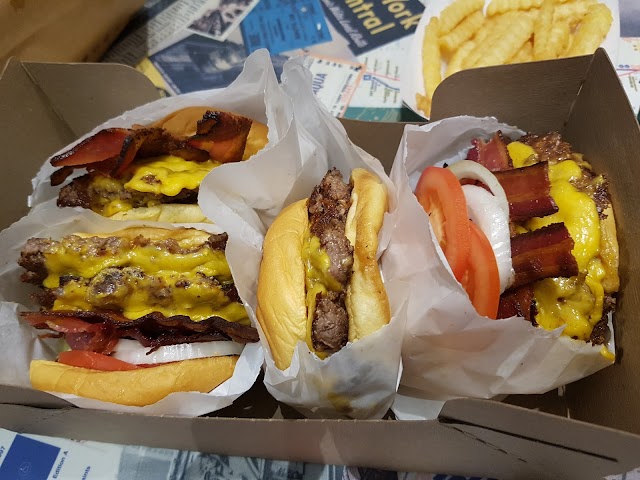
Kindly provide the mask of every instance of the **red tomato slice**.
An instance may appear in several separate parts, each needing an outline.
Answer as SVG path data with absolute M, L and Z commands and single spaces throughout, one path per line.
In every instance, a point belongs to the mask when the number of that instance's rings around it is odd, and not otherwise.
M 499 274 L 496 259 L 490 243 L 484 234 L 473 222 L 469 222 L 471 235 L 471 249 L 469 266 L 460 282 L 464 288 L 477 312 L 489 318 L 496 319 L 500 300 L 500 287 Z
M 465 197 L 459 181 L 455 175 L 447 169 L 429 166 L 424 170 L 418 182 L 415 193 L 418 200 L 430 217 L 430 221 L 440 245 L 456 279 L 460 281 L 468 267 L 471 249 L 470 230 Z
M 58 362 L 68 365 L 78 367 L 96 370 L 107 371 L 124 371 L 137 369 L 141 367 L 112 357 L 95 352 L 76 350 L 71 350 L 60 353 L 58 357 Z

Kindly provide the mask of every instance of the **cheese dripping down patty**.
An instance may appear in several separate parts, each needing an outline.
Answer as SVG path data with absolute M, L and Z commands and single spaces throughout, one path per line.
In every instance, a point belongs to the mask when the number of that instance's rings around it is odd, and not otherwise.
M 551 330 L 566 325 L 562 335 L 585 341 L 589 340 L 594 326 L 603 318 L 605 295 L 614 293 L 618 289 L 617 264 L 617 246 L 612 245 L 612 241 L 601 221 L 595 201 L 585 190 L 575 187 L 580 182 L 584 183 L 584 168 L 591 169 L 576 153 L 575 160 L 565 160 L 549 164 L 550 193 L 558 208 L 558 212 L 548 216 L 529 220 L 523 225 L 526 230 L 535 230 L 554 223 L 564 223 L 574 242 L 572 253 L 576 259 L 579 270 L 578 276 L 567 278 L 550 278 L 539 281 L 533 286 L 536 309 L 535 321 L 542 327 Z M 529 165 L 536 154 L 533 148 L 520 142 L 512 142 L 507 147 L 515 168 Z M 604 182 L 603 176 L 595 176 L 588 181 L 592 187 Z M 616 249 L 614 255 L 606 255 L 612 249 Z
M 148 207 L 164 203 L 162 197 L 175 197 L 184 191 L 196 191 L 206 175 L 220 164 L 211 160 L 203 162 L 194 162 L 170 155 L 164 155 L 137 162 L 126 170 L 120 179 L 104 175 L 96 175 L 92 178 L 91 187 L 96 193 L 92 210 L 106 216 L 111 216 L 117 213 L 127 211 L 137 207 Z
M 316 309 L 316 299 L 318 294 L 324 294 L 330 291 L 340 292 L 343 288 L 342 284 L 333 277 L 330 272 L 331 262 L 329 256 L 321 246 L 320 239 L 316 236 L 310 234 L 310 232 L 306 232 L 303 242 L 302 257 L 305 268 L 306 303 L 307 307 L 307 327 L 306 342 L 310 351 L 314 352 L 321 358 L 326 358 L 329 353 L 318 351 L 314 348 L 312 338 L 312 327 Z
M 117 309 L 128 319 L 136 319 L 153 312 L 159 312 L 165 316 L 184 315 L 196 321 L 218 316 L 232 322 L 249 325 L 248 317 L 242 303 L 229 299 L 224 290 L 233 286 L 231 273 L 223 250 L 216 250 L 205 244 L 198 248 L 189 248 L 173 253 L 152 242 L 141 246 L 123 239 L 121 247 L 102 255 L 97 255 L 90 250 L 89 242 L 81 242 L 77 236 L 69 236 L 59 242 L 52 243 L 44 254 L 47 276 L 43 282 L 45 288 L 54 289 L 56 296 L 52 310 L 76 310 Z

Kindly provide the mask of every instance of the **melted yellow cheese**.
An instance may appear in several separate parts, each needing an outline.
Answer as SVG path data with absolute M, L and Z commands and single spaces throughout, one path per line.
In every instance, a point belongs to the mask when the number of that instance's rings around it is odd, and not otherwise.
M 117 199 L 119 200 L 114 200 L 106 204 L 99 213 L 101 213 L 109 218 L 117 213 L 127 211 L 132 209 L 133 205 L 129 202 L 123 200 Z
M 306 272 L 305 281 L 307 294 L 306 298 L 307 310 L 307 330 L 306 341 L 310 351 L 315 351 L 312 342 L 312 322 L 314 317 L 316 305 L 316 298 L 317 294 L 329 291 L 341 291 L 342 285 L 329 273 L 330 263 L 330 259 L 328 255 L 321 246 L 318 236 L 308 235 L 303 242 L 302 258 L 305 266 Z M 326 358 L 328 354 L 321 352 L 315 352 L 321 358 Z
M 223 251 L 213 250 L 206 248 L 190 253 L 183 253 L 173 254 L 161 249 L 151 246 L 129 248 L 116 255 L 96 255 L 92 252 L 69 249 L 58 243 L 51 251 L 45 254 L 46 264 L 48 275 L 42 285 L 47 288 L 55 288 L 59 286 L 60 276 L 70 275 L 90 279 L 106 268 L 134 266 L 141 268 L 146 274 L 151 275 L 165 271 L 172 272 L 199 272 L 208 277 L 214 276 L 225 281 L 231 281 L 231 273 Z
M 89 294 L 89 287 L 85 281 L 68 281 L 62 288 L 54 304 L 53 310 L 92 310 L 96 308 L 120 309 L 126 318 L 135 319 L 152 312 L 160 312 L 166 316 L 185 315 L 197 321 L 216 315 L 228 320 L 249 324 L 245 309 L 241 304 L 230 300 L 219 287 L 215 287 L 209 282 L 202 281 L 203 277 L 214 277 L 223 284 L 232 282 L 231 273 L 223 251 L 204 248 L 191 253 L 172 254 L 151 245 L 130 247 L 117 254 L 97 255 L 82 248 L 67 248 L 59 243 L 45 254 L 45 265 L 49 274 L 42 284 L 48 288 L 59 288 L 61 275 L 91 279 L 104 269 L 111 267 L 137 267 L 147 275 L 130 281 L 125 295 L 106 294 L 103 303 L 99 296 Z M 155 295 L 158 283 L 167 286 L 170 295 L 163 297 Z M 175 286 L 179 282 L 188 286 Z
M 535 218 L 527 222 L 527 228 L 534 230 L 555 223 L 561 222 L 565 224 L 574 242 L 574 248 L 572 252 L 577 261 L 580 272 L 585 272 L 591 259 L 598 255 L 600 242 L 600 221 L 595 203 L 588 194 L 579 191 L 570 183 L 582 177 L 581 170 L 577 163 L 571 160 L 567 160 L 549 166 L 549 176 L 551 183 L 551 195 L 560 210 L 554 214 L 541 218 Z
M 159 194 L 172 197 L 178 195 L 183 189 L 192 190 L 197 189 L 204 178 L 212 169 L 221 164 L 209 160 L 204 162 L 188 161 L 178 157 L 168 155 L 152 159 L 136 166 L 129 181 L 124 185 L 125 189 L 141 192 Z
M 577 277 L 544 279 L 536 284 L 534 289 L 537 311 L 536 320 L 539 325 L 549 330 L 565 325 L 564 335 L 584 340 L 589 340 L 594 325 L 602 318 L 604 295 L 602 280 L 605 276 L 605 271 L 599 257 L 600 241 L 600 221 L 595 203 L 589 195 L 576 189 L 571 182 L 579 179 L 582 174 L 580 166 L 571 159 L 549 166 L 549 176 L 551 183 L 551 195 L 559 209 L 555 214 L 542 218 L 534 218 L 527 222 L 527 228 L 534 230 L 553 223 L 561 222 L 565 224 L 574 242 L 573 254 L 576 259 L 580 272 Z
M 249 324 L 248 317 L 242 304 L 230 300 L 220 288 L 212 288 L 210 284 L 198 283 L 198 274 L 190 272 L 179 276 L 174 272 L 161 272 L 154 275 L 155 279 L 159 279 L 171 290 L 171 296 L 163 299 L 154 297 L 153 290 L 145 288 L 151 283 L 148 278 L 139 280 L 129 290 L 128 295 L 114 299 L 105 305 L 95 305 L 89 301 L 88 286 L 71 280 L 63 287 L 62 292 L 54 302 L 53 310 L 79 310 L 90 311 L 96 308 L 105 308 L 116 309 L 129 319 L 136 319 L 153 312 L 159 312 L 168 317 L 175 315 L 185 315 L 196 321 L 203 320 L 212 316 L 219 316 L 229 321 Z M 175 284 L 178 280 L 191 282 L 188 287 L 176 287 Z
M 530 146 L 520 142 L 515 141 L 508 144 L 507 147 L 508 153 L 512 161 L 514 168 L 519 168 L 531 165 L 535 162 L 536 154 L 535 150 Z
M 206 175 L 214 168 L 221 164 L 212 161 L 198 162 L 189 161 L 175 156 L 167 155 L 152 158 L 142 161 L 138 160 L 123 173 L 122 177 L 116 178 L 100 174 L 94 175 L 91 181 L 91 188 L 92 210 L 98 213 L 109 217 L 121 212 L 130 210 L 135 207 L 130 198 L 126 200 L 121 198 L 134 196 L 136 206 L 150 207 L 161 203 L 160 196 L 172 197 L 177 195 L 183 190 L 196 190 Z M 151 194 L 149 199 L 139 195 L 135 197 L 136 192 L 143 194 Z
M 606 359 L 612 362 L 614 362 L 616 357 L 614 353 L 613 353 L 608 349 L 606 345 L 603 345 L 600 350 L 600 354 Z
M 123 184 L 126 180 L 122 179 L 117 179 L 104 175 L 95 175 L 91 182 L 91 187 L 96 193 L 92 195 L 92 210 L 106 216 L 110 216 L 123 211 L 127 211 L 133 208 L 133 205 L 128 201 L 118 198 L 124 188 Z M 115 196 L 116 200 L 109 200 Z

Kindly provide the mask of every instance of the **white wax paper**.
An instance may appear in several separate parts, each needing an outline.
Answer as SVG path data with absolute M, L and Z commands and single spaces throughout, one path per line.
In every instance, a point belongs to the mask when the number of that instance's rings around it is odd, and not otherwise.
M 242 72 L 232 84 L 223 89 L 200 91 L 173 97 L 163 98 L 131 110 L 98 126 L 75 142 L 55 153 L 52 157 L 69 149 L 76 144 L 106 128 L 129 128 L 135 124 L 147 125 L 161 119 L 173 112 L 182 108 L 194 106 L 209 106 L 235 112 L 267 124 L 269 128 L 268 136 L 269 142 L 266 149 L 274 148 L 288 130 L 292 115 L 290 103 L 280 88 L 267 51 L 263 49 L 255 52 L 247 58 Z M 29 200 L 29 207 L 57 197 L 60 187 L 51 187 L 49 177 L 56 170 L 47 160 L 32 181 L 34 191 Z M 85 169 L 78 169 L 70 178 L 86 173 Z
M 416 93 L 425 94 L 422 64 L 422 47 L 425 29 L 432 17 L 439 16 L 443 9 L 456 0 L 430 0 L 427 5 L 414 34 L 408 56 L 409 60 L 405 63 L 401 73 L 401 80 L 400 91 L 403 102 L 416 113 L 426 118 L 424 112 L 418 109 L 416 103 Z M 608 6 L 612 13 L 613 21 L 609 32 L 601 45 L 606 51 L 613 64 L 617 64 L 617 53 L 620 37 L 619 0 L 600 0 L 599 3 L 603 3 Z M 442 65 L 442 74 L 444 79 L 446 64 L 443 60 Z M 485 0 L 485 10 L 492 0 Z
M 265 232 L 277 214 L 288 204 L 308 196 L 330 167 L 338 167 L 346 178 L 354 167 L 368 168 L 382 178 L 389 192 L 390 208 L 380 235 L 379 255 L 383 254 L 393 229 L 396 202 L 395 190 L 378 160 L 353 145 L 348 139 L 340 123 L 327 112 L 314 97 L 311 87 L 311 75 L 301 59 L 294 59 L 284 66 L 283 89 L 294 101 L 295 134 L 290 145 L 298 144 L 296 149 L 271 150 L 248 161 L 213 171 L 201 184 L 199 202 L 204 213 L 229 234 L 227 256 L 239 293 L 260 333 L 265 352 L 265 385 L 275 398 L 297 408 L 309 416 L 338 416 L 346 414 L 356 418 L 378 418 L 384 415 L 391 403 L 397 386 L 400 369 L 400 351 L 406 311 L 406 285 L 382 270 L 393 316 L 391 322 L 377 332 L 348 345 L 324 361 L 309 352 L 307 345 L 301 341 L 297 345 L 290 368 L 283 372 L 275 367 L 268 345 L 255 317 L 257 281 Z
M 561 336 L 562 328 L 550 331 L 535 327 L 520 317 L 492 321 L 477 314 L 463 288 L 454 278 L 433 236 L 428 217 L 414 196 L 411 186 L 426 166 L 446 161 L 450 163 L 465 157 L 472 138 L 482 136 L 486 141 L 498 128 L 508 136 L 519 137 L 520 131 L 490 118 L 454 117 L 420 127 L 407 125 L 390 176 L 398 191 L 398 204 L 394 235 L 382 260 L 385 273 L 408 283 L 410 287 L 407 321 L 403 349 L 403 366 L 402 385 L 418 390 L 422 399 L 443 400 L 458 397 L 490 398 L 502 394 L 543 393 L 591 374 L 611 364 L 600 352 L 601 347 Z
M 0 337 L 0 384 L 30 387 L 29 376 L 29 367 L 31 360 L 39 359 L 54 360 L 62 345 L 61 341 L 53 339 L 43 340 L 37 337 L 47 331 L 35 329 L 18 317 L 18 311 L 38 311 L 40 306 L 28 296 L 37 291 L 36 287 L 20 282 L 20 276 L 25 270 L 18 266 L 16 262 L 27 239 L 34 237 L 59 239 L 72 233 L 106 233 L 133 226 L 145 225 L 162 228 L 173 228 L 179 225 L 110 220 L 91 211 L 78 208 L 58 208 L 51 204 L 36 209 L 22 219 L 0 233 L 0 328 L 3 333 Z M 263 363 L 263 352 L 259 343 L 247 345 L 243 350 L 232 377 L 209 393 L 189 392 L 173 393 L 154 404 L 142 407 L 126 406 L 60 393 L 50 392 L 80 407 L 134 413 L 198 416 L 229 406 L 238 397 L 252 386 L 256 379 Z M 219 228 L 211 224 L 190 224 L 186 226 L 214 233 L 222 233 Z

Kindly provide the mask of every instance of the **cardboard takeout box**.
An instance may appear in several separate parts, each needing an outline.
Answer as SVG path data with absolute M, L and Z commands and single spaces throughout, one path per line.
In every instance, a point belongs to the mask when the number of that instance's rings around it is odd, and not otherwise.
M 232 406 L 211 417 L 189 418 L 132 415 L 79 409 L 45 393 L 12 386 L 0 386 L 0 426 L 14 431 L 110 442 L 312 462 L 368 466 L 405 471 L 424 471 L 509 478 L 598 478 L 640 466 L 640 364 L 640 326 L 635 317 L 640 308 L 640 230 L 640 188 L 636 185 L 640 175 L 640 131 L 617 76 L 604 52 L 599 51 L 593 56 L 465 71 L 448 78 L 435 92 L 433 119 L 462 114 L 494 117 L 533 132 L 558 130 L 610 180 L 621 251 L 620 270 L 622 285 L 615 321 L 617 363 L 580 382 L 567 386 L 562 397 L 555 392 L 542 395 L 509 397 L 505 402 L 467 399 L 448 401 L 436 421 L 393 421 L 309 420 L 297 418 L 288 407 L 277 404 L 259 383 Z M 30 178 L 49 155 L 112 116 L 157 98 L 157 91 L 145 77 L 130 68 L 112 65 L 74 65 L 23 63 L 10 61 L 0 80 L 0 137 L 4 145 L 0 186 L 4 200 L 0 205 L 0 225 L 5 227 L 25 213 Z M 402 132 L 402 125 L 343 121 L 352 140 L 390 167 Z

